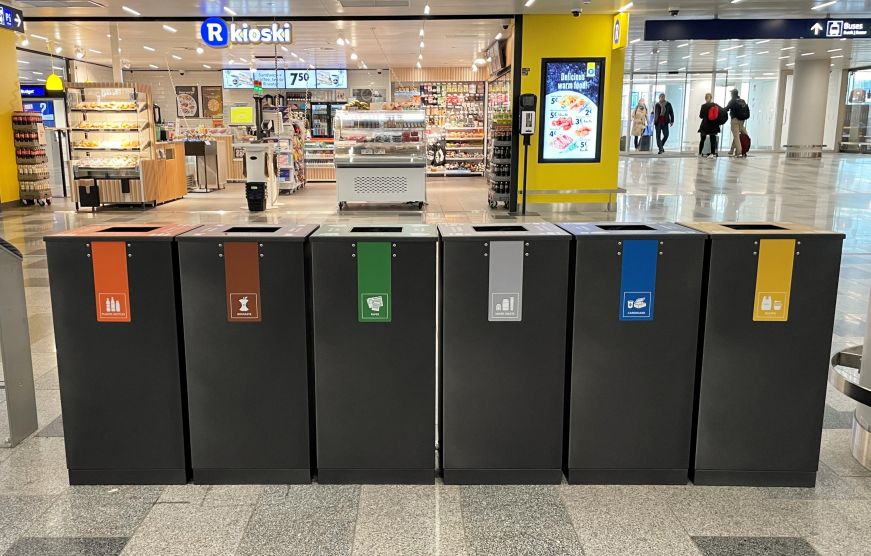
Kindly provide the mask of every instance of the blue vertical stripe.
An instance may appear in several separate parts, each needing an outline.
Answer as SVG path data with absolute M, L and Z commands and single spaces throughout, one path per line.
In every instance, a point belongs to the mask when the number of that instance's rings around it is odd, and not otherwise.
M 654 317 L 654 308 L 657 264 L 659 249 L 659 240 L 626 240 L 623 242 L 620 299 L 620 320 L 627 321 L 652 321 Z

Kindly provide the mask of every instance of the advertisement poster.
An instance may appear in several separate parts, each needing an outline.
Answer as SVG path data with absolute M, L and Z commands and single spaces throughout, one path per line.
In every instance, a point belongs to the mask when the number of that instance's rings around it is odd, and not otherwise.
M 176 86 L 177 117 L 194 118 L 199 117 L 198 86 Z
M 348 78 L 346 69 L 325 70 L 317 69 L 316 72 L 316 76 L 317 88 L 322 89 L 347 89 L 347 82 Z
M 601 149 L 602 106 L 604 69 L 604 59 L 543 59 L 540 130 L 539 139 L 539 162 L 599 162 Z
M 223 118 L 223 89 L 219 86 L 202 86 L 201 89 L 203 118 Z

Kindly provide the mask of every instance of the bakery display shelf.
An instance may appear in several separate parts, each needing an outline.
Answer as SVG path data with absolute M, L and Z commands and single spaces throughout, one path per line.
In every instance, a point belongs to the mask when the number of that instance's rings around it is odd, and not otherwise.
M 454 162 L 473 161 L 482 160 L 485 158 L 482 156 L 476 156 L 476 157 L 454 158 L 445 158 L 446 163 L 447 162 Z
M 478 137 L 445 137 L 446 141 L 469 142 L 476 141 L 484 141 L 484 136 L 480 136 Z
M 448 126 L 444 126 L 444 131 L 483 131 L 484 128 L 480 126 L 474 127 L 460 127 Z
M 140 133 L 148 129 L 150 125 L 146 124 L 144 126 L 137 128 L 86 128 L 76 127 L 70 128 L 70 131 L 76 132 L 93 133 Z

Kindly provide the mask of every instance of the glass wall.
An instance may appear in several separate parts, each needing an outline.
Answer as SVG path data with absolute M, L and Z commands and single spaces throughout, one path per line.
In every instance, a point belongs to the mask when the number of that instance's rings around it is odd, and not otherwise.
M 869 127 L 871 123 L 869 119 L 869 107 L 871 107 L 871 69 L 860 69 L 848 72 L 847 93 L 843 126 L 841 133 L 840 151 L 866 154 L 871 153 L 871 136 L 869 136 Z

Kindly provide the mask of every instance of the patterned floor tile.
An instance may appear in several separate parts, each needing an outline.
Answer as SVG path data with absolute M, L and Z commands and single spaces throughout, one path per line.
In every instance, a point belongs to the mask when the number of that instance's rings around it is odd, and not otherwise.
M 768 556 L 815 556 L 819 553 L 804 539 L 791 537 L 693 537 L 693 540 L 700 549 L 703 556 L 763 555 Z
M 26 537 L 18 540 L 3 556 L 116 556 L 120 554 L 127 542 L 127 538 L 44 538 Z

